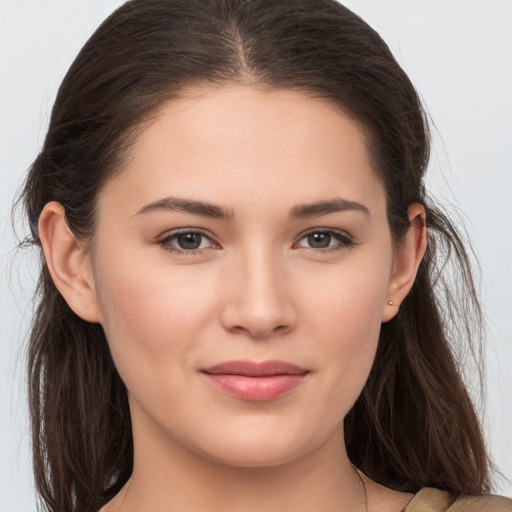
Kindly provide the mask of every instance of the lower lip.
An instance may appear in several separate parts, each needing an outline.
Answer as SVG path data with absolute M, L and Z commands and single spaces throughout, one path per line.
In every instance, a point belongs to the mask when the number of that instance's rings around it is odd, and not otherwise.
M 250 401 L 268 401 L 276 399 L 300 385 L 308 373 L 294 375 L 279 375 L 252 377 L 243 375 L 223 374 L 205 374 L 210 383 L 227 394 L 240 399 Z

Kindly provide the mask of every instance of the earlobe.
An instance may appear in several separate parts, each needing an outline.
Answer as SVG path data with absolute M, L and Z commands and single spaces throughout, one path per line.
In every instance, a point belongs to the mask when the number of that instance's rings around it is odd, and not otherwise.
M 67 225 L 64 208 L 59 202 L 51 202 L 46 204 L 39 218 L 39 235 L 47 266 L 55 285 L 72 310 L 81 318 L 90 322 L 97 322 L 101 321 L 90 263 L 89 259 L 85 252 L 84 244 L 77 240 Z
M 427 246 L 427 238 L 426 215 L 424 206 L 418 203 L 414 203 L 409 206 L 408 213 L 410 226 L 403 241 L 398 247 L 396 251 L 393 271 L 389 283 L 388 296 L 383 309 L 382 322 L 386 322 L 392 319 L 397 313 L 400 305 L 411 289 L 415 281 L 419 266 L 425 253 Z

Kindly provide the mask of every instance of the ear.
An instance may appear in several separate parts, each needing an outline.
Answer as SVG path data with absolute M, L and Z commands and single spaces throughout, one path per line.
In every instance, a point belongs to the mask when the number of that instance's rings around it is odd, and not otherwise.
M 414 203 L 409 206 L 408 212 L 409 222 L 409 227 L 403 242 L 398 246 L 396 250 L 393 268 L 389 283 L 388 293 L 388 297 L 383 309 L 382 322 L 386 322 L 392 319 L 397 313 L 400 305 L 411 289 L 414 283 L 418 269 L 427 248 L 427 238 L 426 217 L 425 208 L 420 203 Z
M 67 224 L 63 206 L 57 202 L 51 202 L 46 204 L 39 218 L 39 235 L 47 266 L 55 285 L 72 310 L 80 317 L 89 322 L 100 322 L 101 318 L 94 283 L 90 259 L 85 250 L 85 244 L 76 239 Z

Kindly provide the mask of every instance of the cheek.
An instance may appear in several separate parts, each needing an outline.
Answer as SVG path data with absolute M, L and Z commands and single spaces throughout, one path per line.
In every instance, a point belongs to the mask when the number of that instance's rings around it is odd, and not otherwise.
M 353 342 L 362 342 L 369 337 L 374 339 L 380 328 L 382 312 L 385 305 L 388 292 L 389 278 L 392 265 L 391 250 L 382 257 L 372 253 L 363 258 L 355 256 L 353 260 L 321 271 L 313 271 L 301 281 L 303 285 L 296 290 L 296 294 L 301 296 L 304 311 L 309 311 L 309 315 L 317 320 L 329 333 L 328 339 L 334 339 L 338 336 L 353 338 Z M 369 336 L 364 336 L 367 330 Z
M 103 319 L 103 325 L 116 366 L 121 376 L 129 388 L 131 383 L 136 381 L 138 386 L 145 380 L 152 382 L 159 377 L 158 367 L 179 369 L 178 363 L 183 363 L 196 346 L 199 335 L 211 315 L 212 306 L 211 299 L 214 294 L 208 292 L 209 283 L 204 280 L 193 280 L 191 276 L 181 272 L 171 272 L 168 267 L 156 264 L 148 265 L 129 257 L 123 265 L 123 260 L 118 254 L 114 263 L 107 258 L 102 259 L 102 268 L 97 268 L 95 281 L 99 282 L 98 297 Z
M 347 286 L 324 308 L 323 321 L 326 328 L 325 337 L 326 351 L 336 363 L 337 369 L 332 365 L 333 370 L 348 375 L 357 380 L 361 377 L 364 381 L 369 373 L 377 346 L 380 332 L 383 294 L 371 288 L 366 295 L 360 287 L 351 289 Z
M 374 256 L 365 260 L 363 264 L 336 268 L 330 276 L 325 272 L 320 280 L 317 274 L 315 280 L 311 279 L 309 288 L 316 291 L 310 293 L 308 305 L 311 314 L 307 337 L 316 338 L 325 369 L 325 384 L 329 391 L 324 398 L 324 406 L 328 408 L 329 402 L 338 404 L 337 409 L 345 414 L 349 411 L 364 386 L 372 366 L 378 343 L 381 325 L 382 312 L 387 298 L 389 274 L 392 262 L 391 251 L 387 257 Z M 303 301 L 307 302 L 307 297 L 303 296 Z

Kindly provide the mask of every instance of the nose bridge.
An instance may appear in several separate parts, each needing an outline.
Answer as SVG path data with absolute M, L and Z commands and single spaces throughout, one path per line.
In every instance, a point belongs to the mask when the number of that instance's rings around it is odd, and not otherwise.
M 291 300 L 287 272 L 282 260 L 272 247 L 268 244 L 249 244 L 244 250 L 240 250 L 234 257 L 228 270 L 230 277 L 226 280 L 230 289 L 222 313 L 222 320 L 224 325 L 228 330 L 247 333 L 254 337 L 264 337 L 277 332 L 283 333 L 293 328 L 296 320 Z

